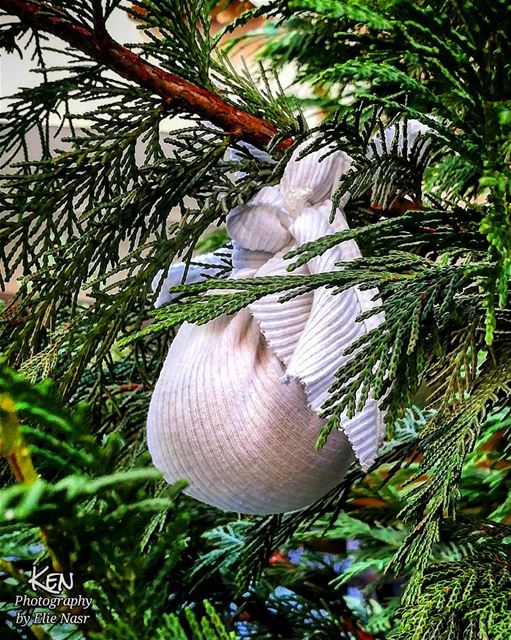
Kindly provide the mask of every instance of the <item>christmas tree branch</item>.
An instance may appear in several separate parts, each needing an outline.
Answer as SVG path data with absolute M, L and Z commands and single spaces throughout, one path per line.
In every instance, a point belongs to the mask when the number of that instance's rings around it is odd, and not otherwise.
M 28 448 L 21 434 L 20 425 L 16 412 L 16 407 L 13 399 L 6 395 L 0 395 L 0 456 L 6 459 L 17 482 L 29 485 L 33 484 L 39 477 L 34 465 Z M 55 551 L 46 527 L 39 527 L 40 537 L 47 551 L 53 567 L 55 571 L 61 573 L 67 569 Z M 100 630 L 94 614 L 89 614 L 85 622 L 79 624 L 86 637 L 90 637 L 88 632 Z M 0 570 L 13 575 L 14 566 L 3 559 L 0 559 Z M 78 595 L 80 591 L 84 592 L 83 585 L 76 580 L 73 588 L 69 589 L 69 593 Z M 32 625 L 31 629 L 36 637 L 43 639 L 51 636 L 37 634 L 40 628 L 36 625 Z M 59 607 L 61 611 L 68 612 L 67 607 Z M 19 573 L 16 577 L 20 578 L 24 573 Z
M 99 14 L 95 17 L 93 29 L 73 21 L 55 6 L 42 2 L 18 0 L 2 0 L 2 10 L 18 17 L 22 23 L 37 31 L 49 33 L 60 38 L 73 47 L 87 54 L 91 59 L 104 65 L 124 78 L 160 96 L 167 105 L 177 107 L 207 120 L 219 127 L 234 139 L 241 139 L 265 150 L 278 133 L 275 125 L 234 106 L 214 93 L 185 80 L 152 64 L 114 40 L 107 31 L 104 21 Z M 385 210 L 377 203 L 372 202 L 368 193 L 368 208 L 379 218 L 383 216 L 399 216 L 411 209 L 423 210 L 422 204 L 399 196 Z M 279 143 L 278 150 L 282 152 L 294 145 L 293 138 L 286 138 Z
M 191 83 L 148 62 L 116 41 L 110 36 L 101 20 L 96 20 L 93 28 L 70 21 L 68 15 L 59 16 L 57 7 L 41 2 L 28 2 L 21 0 L 3 0 L 2 9 L 18 18 L 32 29 L 52 34 L 114 71 L 124 78 L 137 84 L 162 97 L 165 103 L 171 106 L 176 106 L 210 121 L 236 139 L 240 138 L 264 150 L 278 133 L 275 126 L 234 106 L 213 93 Z M 284 150 L 293 145 L 293 140 L 288 138 L 280 143 L 280 149 Z

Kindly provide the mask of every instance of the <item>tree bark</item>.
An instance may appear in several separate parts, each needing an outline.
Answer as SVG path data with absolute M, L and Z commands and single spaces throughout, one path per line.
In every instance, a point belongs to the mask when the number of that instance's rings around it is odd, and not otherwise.
M 0 7 L 9 13 L 18 17 L 22 23 L 37 31 L 47 32 L 60 38 L 75 48 L 87 54 L 91 59 L 104 65 L 126 79 L 160 96 L 166 104 L 175 106 L 210 121 L 235 139 L 242 139 L 262 149 L 266 149 L 278 132 L 275 126 L 238 108 L 211 92 L 188 82 L 179 77 L 152 64 L 114 40 L 103 27 L 93 29 L 69 21 L 65 15 L 59 16 L 54 8 L 46 7 L 40 3 L 21 0 L 1 0 Z M 279 147 L 282 151 L 292 146 L 294 141 L 289 138 L 281 142 Z
M 87 54 L 91 59 L 104 65 L 126 79 L 161 97 L 165 104 L 177 107 L 188 113 L 202 117 L 220 128 L 235 140 L 243 140 L 261 149 L 266 149 L 278 133 L 277 128 L 272 124 L 239 108 L 212 92 L 188 82 L 183 79 L 152 64 L 114 40 L 107 32 L 104 23 L 99 22 L 93 29 L 71 21 L 63 12 L 60 16 L 56 7 L 36 1 L 14 0 L 0 0 L 0 8 L 6 12 L 19 18 L 22 23 L 37 31 L 47 32 L 60 38 L 75 48 Z M 368 207 L 377 217 L 401 215 L 409 210 L 423 210 L 422 204 L 401 197 L 397 198 L 385 212 L 380 205 L 372 202 L 368 193 Z M 279 142 L 276 150 L 283 152 L 294 144 L 293 138 L 287 138 Z

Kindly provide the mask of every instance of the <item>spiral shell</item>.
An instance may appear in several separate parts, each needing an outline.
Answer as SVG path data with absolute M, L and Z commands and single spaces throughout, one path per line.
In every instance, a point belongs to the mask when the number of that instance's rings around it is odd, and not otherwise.
M 356 456 L 364 468 L 373 462 L 383 435 L 383 417 L 377 402 L 370 397 L 355 418 L 342 418 L 341 431 L 333 432 L 323 450 L 313 448 L 323 422 L 319 416 L 336 372 L 351 356 L 344 355 L 349 346 L 382 319 L 357 322 L 358 315 L 375 305 L 376 291 L 368 292 L 354 288 L 336 295 L 324 287 L 281 303 L 278 295 L 268 295 L 234 315 L 220 317 L 201 327 L 184 323 L 173 342 L 151 400 L 148 421 L 148 444 L 153 460 L 170 483 L 184 477 L 189 483 L 187 494 L 224 510 L 255 514 L 277 513 L 301 509 L 324 495 L 339 482 Z M 226 226 L 233 242 L 232 260 L 233 268 L 230 278 L 259 277 L 287 273 L 288 261 L 283 257 L 293 248 L 348 227 L 340 208 L 330 222 L 332 192 L 341 173 L 349 168 L 349 158 L 340 152 L 327 155 L 315 153 L 298 160 L 298 151 L 290 162 L 279 186 L 263 189 L 252 201 L 230 212 Z M 347 241 L 314 258 L 293 273 L 296 277 L 341 269 L 343 263 L 361 256 L 356 241 Z M 164 304 L 169 298 L 165 291 L 178 272 L 171 269 L 162 288 L 160 275 L 155 285 L 161 288 L 157 304 Z M 199 278 L 199 268 L 191 267 L 189 279 Z M 215 256 L 208 256 L 201 263 L 215 265 Z

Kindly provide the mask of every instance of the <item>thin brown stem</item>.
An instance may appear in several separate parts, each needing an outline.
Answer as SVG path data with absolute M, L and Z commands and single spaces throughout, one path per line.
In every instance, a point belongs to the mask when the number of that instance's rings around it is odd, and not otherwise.
M 126 79 L 160 96 L 166 105 L 172 106 L 205 119 L 219 127 L 235 140 L 241 139 L 261 149 L 266 149 L 278 134 L 277 128 L 272 124 L 239 108 L 212 92 L 188 82 L 183 79 L 152 64 L 114 40 L 107 32 L 104 23 L 98 21 L 94 29 L 71 21 L 64 13 L 60 15 L 55 7 L 44 2 L 17 0 L 1 0 L 1 6 L 4 11 L 16 16 L 25 24 L 35 30 L 50 33 L 60 38 L 76 49 L 88 55 L 91 59 L 104 65 Z M 419 202 L 413 202 L 399 196 L 386 211 L 380 205 L 371 202 L 368 207 L 377 217 L 401 215 L 409 210 L 423 210 L 423 205 Z M 282 152 L 294 145 L 293 138 L 286 138 L 279 143 L 278 150 Z
M 266 149 L 278 132 L 275 126 L 234 106 L 217 95 L 201 87 L 192 84 L 152 64 L 114 40 L 105 29 L 94 29 L 72 22 L 63 13 L 60 17 L 55 9 L 41 2 L 17 0 L 2 0 L 1 5 L 4 10 L 17 17 L 24 23 L 36 31 L 41 31 L 53 34 L 128 80 L 132 81 L 158 95 L 169 105 L 178 107 L 188 112 L 209 120 L 235 139 L 241 138 L 259 148 Z M 292 146 L 294 141 L 289 138 L 281 142 L 280 147 L 282 151 Z

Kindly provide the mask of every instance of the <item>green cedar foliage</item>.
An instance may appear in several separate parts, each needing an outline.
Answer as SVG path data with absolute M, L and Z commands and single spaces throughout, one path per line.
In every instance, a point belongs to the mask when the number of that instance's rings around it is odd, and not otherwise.
M 46 36 L 7 16 L 0 26 L 0 46 L 32 57 L 42 80 L 37 88 L 20 90 L 3 115 L 0 148 L 7 170 L 1 195 L 0 252 L 2 284 L 20 267 L 24 274 L 19 295 L 2 313 L 2 346 L 9 365 L 19 367 L 37 386 L 2 368 L 2 394 L 19 424 L 40 478 L 31 483 L 7 484 L 0 495 L 2 551 L 7 605 L 26 582 L 26 568 L 36 558 L 58 553 L 62 566 L 75 568 L 84 590 L 95 598 L 95 627 L 69 629 L 69 637 L 200 637 L 194 619 L 202 619 L 204 638 L 227 636 L 205 597 L 210 598 L 228 627 L 237 621 L 237 634 L 255 637 L 355 638 L 361 630 L 375 638 L 476 640 L 508 638 L 510 630 L 509 406 L 511 370 L 509 334 L 511 93 L 511 5 L 505 0 L 480 3 L 469 0 L 278 0 L 241 18 L 267 14 L 260 82 L 234 69 L 209 26 L 211 2 L 137 0 L 136 5 L 145 10 L 146 43 L 134 48 L 157 64 L 276 126 L 280 134 L 270 150 L 276 163 L 263 163 L 207 122 L 115 75 L 77 50 L 64 50 L 65 80 L 57 80 L 45 63 Z M 176 326 L 184 320 L 203 323 L 223 313 L 232 313 L 268 293 L 281 292 L 284 298 L 325 286 L 339 292 L 354 285 L 379 291 L 386 321 L 352 346 L 356 356 L 337 374 L 318 446 L 370 392 L 386 405 L 389 441 L 369 475 L 353 468 L 339 487 L 303 512 L 261 519 L 232 519 L 180 496 L 178 488 L 165 488 L 150 469 L 143 434 L 148 398 Z M 299 248 L 292 256 L 296 266 L 346 240 L 355 238 L 365 255 L 341 271 L 307 277 L 289 275 L 246 281 L 213 281 L 178 288 L 183 298 L 152 314 L 151 280 L 177 258 L 190 260 L 194 253 L 226 241 L 221 231 L 205 239 L 205 233 L 262 186 L 277 183 L 291 151 L 280 153 L 278 141 L 288 137 L 309 141 L 309 151 L 333 144 L 353 157 L 353 168 L 341 181 L 335 202 L 351 194 L 346 210 L 351 229 Z M 132 2 L 40 2 L 50 16 L 89 27 L 115 10 L 132 11 Z M 312 87 L 306 101 L 288 95 L 271 80 L 289 62 L 297 67 L 298 81 Z M 58 114 L 71 133 L 65 149 L 52 151 L 48 120 Z M 161 141 L 162 121 L 174 115 L 189 115 L 191 125 Z M 300 107 L 322 109 L 324 120 L 311 137 Z M 417 119 L 430 129 L 409 145 L 405 131 L 407 119 Z M 90 104 L 87 127 L 76 127 L 71 100 Z M 26 136 L 34 128 L 41 134 L 41 156 L 28 158 Z M 2 633 L 13 633 L 12 621 L 1 612 Z M 356 583 L 364 593 L 360 600 L 345 590 Z M 48 531 L 47 547 L 38 543 L 41 528 Z M 227 147 L 236 146 L 240 160 L 227 157 Z M 358 549 L 346 550 L 348 539 L 358 540 Z M 233 185 L 232 172 L 241 171 L 245 176 Z M 415 205 L 406 211 L 397 206 L 404 201 Z
M 22 459 L 28 444 L 31 460 L 19 463 L 23 476 L 0 491 L 0 535 L 3 557 L 0 566 L 2 573 L 2 616 L 0 622 L 3 637 L 34 638 L 72 637 L 115 638 L 166 637 L 172 631 L 176 638 L 187 637 L 176 614 L 166 615 L 164 605 L 169 593 L 168 575 L 178 573 L 193 521 L 191 512 L 177 502 L 184 483 L 169 487 L 162 485 L 159 473 L 151 466 L 147 454 L 139 455 L 129 469 L 120 472 L 128 447 L 118 432 L 113 431 L 101 438 L 91 433 L 91 424 L 84 406 L 77 407 L 74 414 L 62 409 L 53 386 L 47 382 L 32 386 L 21 376 L 4 367 L 0 371 L 0 415 L 2 455 Z M 85 623 L 60 635 L 58 626 L 48 628 L 46 636 L 37 624 L 17 631 L 20 635 L 13 636 L 8 621 L 17 595 L 41 596 L 41 592 L 32 592 L 24 569 L 49 557 L 56 570 L 74 573 L 74 595 L 86 594 L 94 599 L 94 612 Z M 207 602 L 206 615 L 202 621 L 204 636 L 197 631 L 195 638 L 226 640 L 230 637 Z M 182 623 L 199 628 L 190 609 L 182 609 Z M 38 474 L 32 478 L 28 471 L 33 464 Z M 92 613 L 85 609 L 79 614 Z

